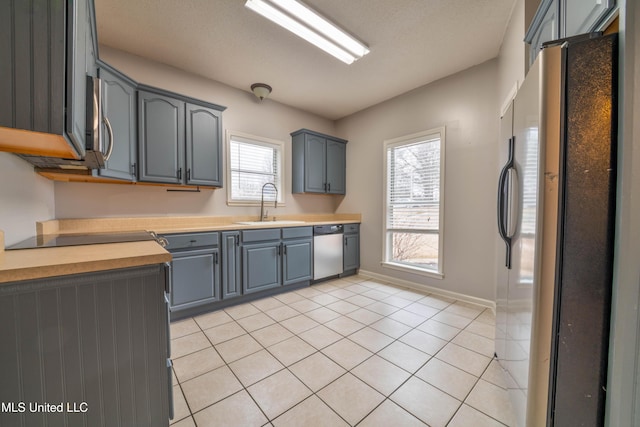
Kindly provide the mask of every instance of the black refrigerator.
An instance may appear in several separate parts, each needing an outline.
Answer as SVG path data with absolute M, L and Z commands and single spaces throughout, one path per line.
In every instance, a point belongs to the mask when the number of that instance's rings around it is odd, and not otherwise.
M 507 374 L 507 388 L 519 426 L 596 426 L 604 424 L 604 418 L 613 264 L 616 176 L 617 115 L 617 35 L 590 34 L 547 44 L 531 68 L 512 103 L 501 120 L 501 169 L 498 181 L 498 221 L 499 247 L 496 301 L 496 356 Z

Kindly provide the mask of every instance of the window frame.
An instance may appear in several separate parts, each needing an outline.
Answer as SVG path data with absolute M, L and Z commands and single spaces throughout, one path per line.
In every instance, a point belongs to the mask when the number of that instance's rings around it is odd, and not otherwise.
M 233 186 L 231 160 L 231 143 L 234 139 L 240 142 L 252 144 L 259 146 L 264 146 L 275 149 L 279 154 L 278 171 L 279 181 L 276 185 L 278 192 L 278 206 L 285 206 L 285 194 L 286 188 L 285 169 L 285 143 L 282 141 L 236 131 L 226 130 L 225 147 L 226 153 L 225 157 L 226 161 L 227 195 L 227 206 L 261 206 L 261 200 L 232 199 L 232 192 Z M 270 199 L 269 204 L 274 203 Z
M 382 255 L 381 265 L 386 268 L 412 273 L 438 279 L 444 279 L 444 221 L 445 189 L 445 160 L 446 136 L 445 127 L 443 126 L 387 140 L 383 143 L 383 184 Z M 408 263 L 395 262 L 391 259 L 392 249 L 392 241 L 388 215 L 389 211 L 389 198 L 390 194 L 388 165 L 388 153 L 390 149 L 413 144 L 433 138 L 434 136 L 439 137 L 439 203 L 438 210 L 439 216 L 438 221 L 438 260 L 437 271 Z

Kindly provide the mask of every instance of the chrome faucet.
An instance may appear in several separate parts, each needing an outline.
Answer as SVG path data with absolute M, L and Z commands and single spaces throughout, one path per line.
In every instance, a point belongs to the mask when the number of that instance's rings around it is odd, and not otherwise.
M 264 221 L 267 217 L 267 213 L 265 213 L 264 208 L 264 193 L 265 187 L 269 185 L 273 187 L 275 191 L 274 208 L 274 209 L 277 208 L 277 204 L 278 192 L 277 188 L 274 183 L 269 182 L 265 184 L 264 184 L 262 188 L 261 195 L 261 206 L 260 217 L 259 221 Z

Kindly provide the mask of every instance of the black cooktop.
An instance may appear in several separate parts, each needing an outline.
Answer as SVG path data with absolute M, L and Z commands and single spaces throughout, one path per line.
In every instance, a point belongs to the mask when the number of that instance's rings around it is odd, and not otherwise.
M 70 234 L 61 235 L 57 234 L 37 236 L 30 238 L 6 248 L 6 250 L 69 246 L 132 242 L 137 241 L 156 240 L 152 233 L 145 231 L 136 231 L 132 232 L 102 233 Z

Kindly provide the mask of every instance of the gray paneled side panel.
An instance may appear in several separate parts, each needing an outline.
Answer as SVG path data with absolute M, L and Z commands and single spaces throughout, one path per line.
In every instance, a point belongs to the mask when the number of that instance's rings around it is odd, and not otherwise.
M 3 348 L 0 352 L 0 389 L 0 402 L 8 403 L 21 401 L 20 364 L 19 342 L 21 338 L 14 305 L 17 301 L 17 297 L 13 296 L 5 296 L 0 298 L 0 338 Z M 3 411 L 0 411 L 0 425 L 21 425 L 21 415 Z
M 280 286 L 281 280 L 280 253 L 281 247 L 279 242 L 275 243 L 254 244 L 242 246 L 242 266 L 243 270 L 242 283 L 243 294 L 245 294 L 275 287 Z
M 98 338 L 99 332 L 97 317 L 97 307 L 98 299 L 96 293 L 97 285 L 93 283 L 77 287 L 79 328 L 80 332 L 80 339 L 82 347 L 81 357 L 82 361 L 82 374 L 84 394 L 84 399 L 89 406 L 89 410 L 86 414 L 86 425 L 91 426 L 104 424 L 104 408 L 102 404 L 102 393 L 100 371 L 100 359 Z
M 116 285 L 113 289 L 114 297 L 114 305 L 112 309 L 115 335 L 115 357 L 117 361 L 117 370 L 118 404 L 120 412 L 120 421 L 121 425 L 134 420 L 135 412 L 134 414 L 135 402 L 133 378 L 133 360 L 134 355 L 132 350 L 131 320 L 129 315 L 132 311 L 129 296 L 129 290 L 133 284 L 133 280 L 127 280 L 126 287 L 124 283 Z
M 50 132 L 54 134 L 62 135 L 64 131 L 65 103 L 64 104 L 65 82 L 65 2 L 49 2 L 51 17 L 51 34 L 49 42 L 50 52 L 50 94 Z
M 63 390 L 65 380 L 62 375 L 64 371 L 63 367 L 62 354 L 61 348 L 63 344 L 61 340 L 61 332 L 63 327 L 60 323 L 59 316 L 59 301 L 57 289 L 39 291 L 38 297 L 39 327 L 42 345 L 41 362 L 44 369 L 44 398 L 43 402 L 64 402 L 65 398 Z M 64 413 L 53 413 L 47 415 L 47 426 L 63 426 L 65 417 Z
M 38 295 L 34 293 L 17 295 L 18 303 L 16 317 L 18 321 L 18 326 L 20 339 L 19 350 L 21 365 L 20 373 L 23 390 L 21 398 L 24 402 L 44 402 L 45 397 L 43 387 L 44 374 L 42 360 L 42 333 L 39 329 Z M 24 414 L 23 426 L 45 426 L 44 414 L 31 413 L 27 410 Z
M 4 58 L 0 63 L 0 126 L 9 127 L 14 127 L 14 103 L 15 101 L 13 92 L 14 78 L 14 67 L 15 63 L 14 56 L 14 47 L 12 42 L 14 29 L 14 22 L 13 3 L 17 0 L 6 0 L 0 2 L 0 58 Z M 0 413 L 0 421 L 2 418 L 2 413 Z
M 221 112 L 190 104 L 186 104 L 186 137 L 187 159 L 187 184 L 197 185 L 222 186 L 221 171 L 221 147 L 222 142 L 221 133 Z
M 292 189 L 292 193 L 304 193 L 304 158 L 305 160 L 304 151 L 304 134 L 299 134 L 292 137 Z
M 32 123 L 32 102 L 31 79 L 33 71 L 31 59 L 32 39 L 31 13 L 32 7 L 32 1 L 14 1 L 13 6 L 15 10 L 14 34 L 15 46 L 14 54 L 15 68 L 14 82 L 15 88 L 14 96 L 15 120 L 15 127 L 22 129 L 31 129 Z
M 67 287 L 59 289 L 59 303 L 60 311 L 59 316 L 62 329 L 60 333 L 62 351 L 64 386 L 65 401 L 72 403 L 79 404 L 85 400 L 82 385 L 84 381 L 82 366 L 82 352 L 80 334 L 80 330 L 79 307 L 77 295 L 77 288 L 73 287 Z M 87 419 L 86 415 L 81 412 L 79 413 L 66 413 L 67 418 L 69 425 L 86 425 Z
M 112 289 L 113 285 L 107 280 L 99 280 L 96 286 L 98 332 L 99 340 L 98 340 L 100 363 L 100 378 L 102 390 L 102 401 L 104 409 L 104 416 L 106 425 L 118 425 L 120 422 L 120 409 L 117 398 L 118 394 L 118 362 L 116 358 L 116 350 L 115 321 L 113 309 L 116 302 L 113 300 Z
M 48 132 L 49 128 L 49 105 L 50 101 L 49 90 L 49 86 L 51 71 L 49 68 L 49 52 L 50 28 L 49 2 L 35 1 L 33 7 L 32 20 L 33 30 L 32 35 L 33 39 L 32 48 L 33 73 L 32 86 L 34 100 L 33 105 L 33 125 L 31 129 L 42 132 Z
M 305 135 L 304 170 L 304 192 L 325 193 L 326 175 L 326 140 L 314 135 Z
M 312 264 L 313 260 L 312 239 L 306 239 L 304 240 L 296 240 L 284 242 L 283 247 L 284 252 L 283 259 L 283 285 L 286 285 L 312 279 L 313 275 Z
M 129 298 L 132 306 L 137 308 L 130 313 L 130 324 L 132 340 L 132 349 L 134 356 L 132 361 L 133 369 L 133 374 L 132 379 L 134 386 L 135 401 L 133 402 L 134 408 L 134 414 L 135 426 L 143 420 L 147 420 L 151 418 L 151 413 L 149 379 L 151 374 L 148 359 L 144 357 L 147 351 L 145 336 L 147 332 L 147 313 L 144 301 L 145 296 L 143 283 L 135 283 L 130 286 L 129 293 Z
M 333 194 L 345 194 L 346 190 L 346 181 L 345 177 L 346 173 L 346 144 L 330 140 L 327 140 L 326 155 L 326 170 L 327 192 Z
M 186 172 L 183 168 L 184 148 L 184 103 L 170 98 L 150 93 L 139 91 L 138 95 L 139 113 L 139 147 L 140 151 L 139 160 L 140 164 L 139 179 L 143 181 L 166 183 L 181 183 Z
M 133 165 L 136 161 L 136 96 L 135 87 L 125 80 L 102 68 L 99 75 L 102 80 L 103 98 L 103 114 L 110 122 L 113 132 L 113 148 L 110 158 L 106 161 L 105 168 L 97 171 L 100 176 L 129 180 L 135 180 Z M 109 138 L 105 124 L 102 123 L 105 138 Z
M 145 310 L 147 317 L 146 341 L 148 354 L 157 356 L 149 359 L 149 366 L 151 374 L 149 378 L 150 401 L 151 407 L 151 418 L 145 422 L 139 421 L 139 426 L 147 426 L 151 427 L 168 425 L 168 384 L 166 364 L 167 352 L 166 338 L 164 334 L 167 321 L 164 300 L 163 284 L 159 282 L 157 277 L 146 277 L 144 289 Z

